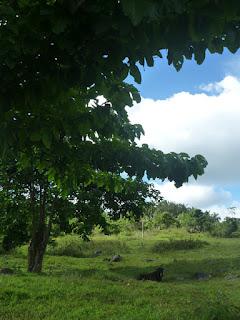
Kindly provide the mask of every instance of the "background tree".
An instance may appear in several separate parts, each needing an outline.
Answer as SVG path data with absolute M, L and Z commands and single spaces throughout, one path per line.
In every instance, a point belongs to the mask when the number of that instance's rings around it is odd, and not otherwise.
M 218 237 L 239 237 L 240 223 L 240 219 L 236 218 L 227 217 L 222 221 L 220 221 L 216 222 L 211 230 L 211 235 Z
M 191 208 L 186 206 L 186 205 L 169 201 L 162 199 L 162 201 L 160 201 L 157 203 L 153 204 L 151 209 L 150 210 L 149 215 L 151 211 L 152 213 L 152 217 L 157 211 L 162 212 L 167 212 L 172 215 L 171 216 L 175 218 L 179 216 L 179 214 L 184 213 L 182 212 L 187 212 L 191 210 Z
M 170 227 L 175 225 L 176 227 L 177 222 L 171 214 L 171 213 L 164 211 L 166 212 L 156 212 L 153 217 L 153 226 L 156 228 L 163 229 L 167 229 Z
M 220 219 L 218 215 L 216 214 L 212 214 L 208 211 L 203 211 L 199 209 L 193 208 L 192 208 L 186 212 L 181 213 L 178 217 L 177 219 L 179 223 L 180 226 L 185 228 L 190 232 L 209 232 L 213 229 L 215 224 L 218 223 L 219 219 Z

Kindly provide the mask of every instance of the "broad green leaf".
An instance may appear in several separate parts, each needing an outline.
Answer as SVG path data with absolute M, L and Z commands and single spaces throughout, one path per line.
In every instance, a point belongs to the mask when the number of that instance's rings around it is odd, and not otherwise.
M 149 55 L 150 56 L 146 56 L 145 58 L 148 66 L 151 67 L 154 65 L 154 61 L 153 56 Z
M 133 77 L 135 81 L 139 84 L 141 83 L 141 74 L 138 68 L 135 64 L 132 64 L 130 67 L 130 73 Z

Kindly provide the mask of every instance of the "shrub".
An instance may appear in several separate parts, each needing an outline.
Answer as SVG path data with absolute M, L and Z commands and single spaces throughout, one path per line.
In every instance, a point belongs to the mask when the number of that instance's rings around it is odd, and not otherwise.
M 219 218 L 217 214 L 211 214 L 207 211 L 204 212 L 199 209 L 192 209 L 191 211 L 185 212 L 180 214 L 177 219 L 181 227 L 183 227 L 189 232 L 202 232 L 211 231 L 213 228 L 214 224 L 218 222 Z
M 47 251 L 50 255 L 63 256 L 68 256 L 77 257 L 81 258 L 86 256 L 83 252 L 82 247 L 82 241 L 79 237 L 75 236 L 71 236 L 67 236 L 59 237 L 57 240 L 50 244 Z
M 175 240 L 163 241 L 159 241 L 153 245 L 152 252 L 159 253 L 167 251 L 184 250 L 186 250 L 197 249 L 205 246 L 208 245 L 208 242 L 199 240 L 186 239 L 184 240 Z
M 197 221 L 192 212 L 185 212 L 180 214 L 177 219 L 181 227 L 185 228 L 188 232 L 193 232 L 197 231 L 196 229 Z
M 161 229 L 166 229 L 170 227 L 175 225 L 176 223 L 176 219 L 168 212 L 157 212 L 154 216 L 152 220 L 153 220 L 153 227 Z
M 226 218 L 223 222 L 219 222 L 215 224 L 213 229 L 210 232 L 211 235 L 217 237 L 238 237 L 239 235 L 238 228 L 239 230 L 238 223 L 239 225 L 238 219 L 234 218 Z
M 107 229 L 109 234 L 118 234 L 131 235 L 134 230 L 136 230 L 136 223 L 133 219 L 127 218 L 121 218 L 117 220 L 112 220 L 108 219 L 107 224 L 108 224 Z
M 129 248 L 125 242 L 117 240 L 90 241 L 83 241 L 79 236 L 70 235 L 62 237 L 56 239 L 53 245 L 50 245 L 47 252 L 51 255 L 62 256 L 69 256 L 81 258 L 94 256 L 94 252 L 98 250 L 102 251 L 102 255 L 108 255 L 124 253 L 129 252 Z

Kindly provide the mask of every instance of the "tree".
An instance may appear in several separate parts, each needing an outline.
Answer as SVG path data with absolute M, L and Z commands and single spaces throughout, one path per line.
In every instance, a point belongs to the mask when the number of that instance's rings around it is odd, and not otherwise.
M 177 221 L 174 218 L 170 213 L 166 211 L 164 212 L 157 211 L 154 215 L 153 218 L 153 226 L 157 228 L 163 229 L 167 229 L 171 226 L 175 225 Z
M 8 250 L 29 241 L 30 240 L 28 259 L 28 271 L 33 272 L 37 272 L 41 271 L 44 254 L 51 235 L 56 230 L 51 226 L 58 226 L 59 232 L 63 231 L 67 233 L 73 231 L 80 234 L 86 240 L 95 225 L 99 225 L 107 231 L 107 222 L 103 214 L 106 209 L 108 211 L 108 215 L 115 219 L 122 215 L 127 215 L 129 212 L 137 218 L 141 215 L 142 209 L 145 204 L 146 199 L 153 199 L 155 202 L 159 197 L 159 192 L 155 190 L 147 183 L 133 179 L 125 179 L 112 176 L 106 173 L 98 176 L 98 184 L 92 183 L 85 186 L 80 184 L 73 188 L 67 190 L 67 194 L 55 185 L 35 166 L 22 168 L 17 167 L 17 161 L 12 162 L 8 158 L 8 162 L 2 165 L 0 172 L 0 208 L 1 212 L 0 221 L 0 230 L 3 237 L 3 249 Z M 100 178 L 104 179 L 102 188 L 100 185 Z M 116 178 L 118 183 L 113 180 Z
M 219 221 L 219 216 L 216 214 L 212 214 L 211 215 L 209 211 L 203 211 L 199 209 L 192 208 L 186 212 L 181 213 L 178 217 L 177 219 L 180 225 L 180 226 L 185 228 L 190 232 L 208 232 L 212 230 L 217 222 Z
M 211 235 L 218 237 L 239 237 L 239 232 L 238 234 L 240 223 L 240 219 L 238 218 L 225 217 L 224 221 L 217 221 L 214 225 L 214 226 L 211 230 Z
M 153 206 L 150 210 L 149 214 L 152 216 L 157 212 L 168 212 L 173 218 L 177 218 L 181 213 L 188 212 L 192 209 L 190 208 L 189 208 L 183 204 L 176 203 L 161 199 L 163 200 L 159 202 L 153 205 Z
M 41 125 L 45 119 L 41 119 L 46 105 L 48 115 L 57 106 L 59 112 L 51 120 L 55 120 L 53 126 L 35 127 L 47 146 L 57 138 L 60 128 L 54 124 L 61 114 L 67 115 L 71 112 L 61 97 L 72 88 L 81 89 L 80 102 L 85 102 L 102 94 L 111 102 L 112 109 L 118 112 L 120 117 L 127 117 L 125 105 L 132 106 L 132 100 L 139 102 L 140 98 L 135 89 L 123 82 L 129 72 L 137 82 L 141 83 L 141 75 L 138 68 L 138 64 L 153 66 L 155 57 L 161 58 L 161 50 L 166 49 L 168 53 L 168 63 L 174 65 L 179 71 L 185 59 L 195 58 L 198 64 L 203 62 L 206 51 L 222 53 L 224 46 L 234 53 L 239 47 L 240 32 L 239 23 L 239 12 L 240 6 L 237 0 L 211 2 L 213 1 L 195 1 L 179 0 L 169 1 L 123 0 L 119 1 L 87 0 L 2 0 L 0 6 L 1 17 L 0 36 L 0 73 L 2 77 L 2 85 L 0 89 L 1 117 L 1 150 L 5 152 L 20 142 L 24 144 L 25 131 L 18 132 L 20 122 L 29 122 L 32 114 L 37 113 Z M 85 132 L 94 127 L 89 119 L 84 119 Z M 36 132 L 31 132 L 29 138 L 36 139 Z M 34 128 L 35 119 L 30 125 Z
M 132 179 L 141 180 L 146 173 L 148 178 L 168 179 L 175 182 L 178 187 L 192 175 L 196 178 L 202 174 L 207 163 L 205 159 L 198 155 L 192 158 L 185 154 L 164 154 L 145 145 L 139 148 L 135 141 L 144 133 L 140 125 L 130 125 L 125 107 L 133 105 L 134 101 L 140 102 L 140 95 L 134 87 L 124 82 L 129 72 L 139 84 L 142 80 L 137 64 L 153 66 L 155 56 L 161 57 L 161 49 L 168 49 L 168 62 L 179 70 L 185 58 L 189 59 L 193 56 L 199 64 L 204 60 L 206 49 L 221 53 L 224 46 L 235 52 L 239 46 L 239 3 L 235 1 L 218 1 L 217 5 L 209 1 L 195 1 L 177 0 L 173 1 L 137 0 L 106 1 L 98 0 L 2 0 L 0 6 L 1 17 L 0 34 L 0 71 L 2 82 L 0 90 L 0 149 L 2 157 L 2 172 L 5 173 L 9 163 L 15 162 L 16 169 L 13 174 L 24 176 L 26 171 L 34 172 L 43 181 L 48 181 L 43 187 L 33 182 L 35 200 L 39 209 L 38 214 L 34 220 L 36 224 L 35 235 L 41 234 L 40 238 L 44 238 L 44 230 L 49 224 L 43 212 L 46 212 L 46 194 L 45 185 L 55 188 L 65 195 L 69 195 L 80 186 L 86 187 L 93 184 L 110 191 L 123 191 L 124 182 L 120 175 L 123 171 Z M 102 94 L 106 98 L 103 103 L 99 98 Z M 41 241 L 37 241 L 35 249 L 40 246 Z

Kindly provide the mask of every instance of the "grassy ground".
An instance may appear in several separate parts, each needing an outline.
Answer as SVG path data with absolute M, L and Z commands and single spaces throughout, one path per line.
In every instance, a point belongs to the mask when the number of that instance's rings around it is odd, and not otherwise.
M 128 237 L 113 237 L 96 235 L 91 243 L 83 243 L 76 237 L 66 237 L 58 239 L 57 246 L 49 248 L 44 265 L 44 272 L 40 275 L 31 275 L 26 273 L 26 248 L 22 248 L 9 255 L 0 255 L 0 267 L 12 267 L 15 271 L 15 275 L 0 275 L 0 319 L 15 319 L 19 320 L 46 319 L 52 320 L 117 319 L 136 320 L 140 319 L 159 320 L 195 319 L 210 320 L 240 320 L 240 239 L 213 239 L 202 235 L 188 236 L 184 231 L 163 231 L 153 234 L 146 234 L 143 242 L 139 233 Z M 163 266 L 166 270 L 163 282 L 137 281 L 136 277 L 140 273 L 154 270 L 157 266 Z M 211 279 L 199 281 L 194 278 L 195 272 L 203 272 L 211 275 Z M 119 262 L 111 263 L 106 260 L 114 254 L 120 254 L 124 259 Z M 95 250 L 101 250 L 102 254 L 96 257 L 94 255 Z

